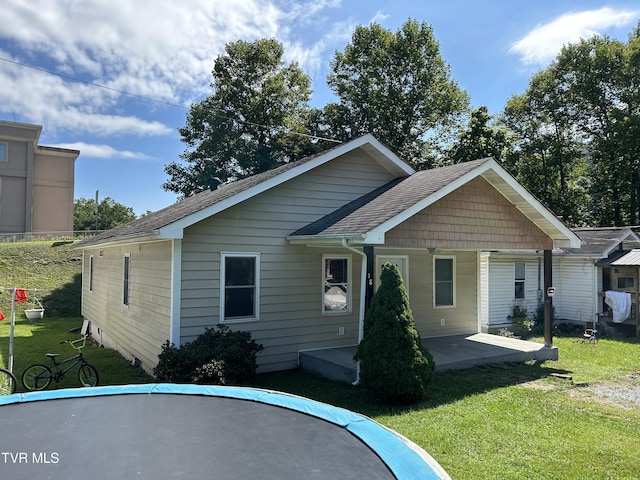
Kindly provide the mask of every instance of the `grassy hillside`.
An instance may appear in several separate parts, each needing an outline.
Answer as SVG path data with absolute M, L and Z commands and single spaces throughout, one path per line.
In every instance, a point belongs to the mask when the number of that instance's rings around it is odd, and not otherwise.
M 83 320 L 80 313 L 81 289 L 81 252 L 72 249 L 72 242 L 32 242 L 0 243 L 0 286 L 5 290 L 0 296 L 0 309 L 7 319 L 0 321 L 0 366 L 7 367 L 9 358 L 10 316 L 11 312 L 11 294 L 7 289 L 15 287 L 28 289 L 29 302 L 16 305 L 14 340 L 14 372 L 20 381 L 21 374 L 28 365 L 35 363 L 50 363 L 44 354 L 48 352 L 60 353 L 66 357 L 75 352 L 68 346 L 59 344 L 64 340 L 78 338 L 78 333 L 73 330 L 81 326 Z M 116 351 L 87 345 L 84 351 L 87 360 L 98 368 L 101 385 L 139 383 L 153 380 L 139 369 L 135 368 Z M 38 289 L 35 293 L 45 308 L 44 319 L 30 322 L 24 315 L 25 308 L 34 308 L 33 298 L 34 292 L 30 289 Z M 48 388 L 78 387 L 75 369 L 59 385 L 53 384 Z
M 32 242 L 0 243 L 0 287 L 5 289 L 13 287 L 42 290 L 35 293 L 45 307 L 47 316 L 80 317 L 81 275 L 81 253 L 72 249 L 72 242 L 37 241 Z M 6 291 L 0 295 L 0 309 L 8 318 L 11 308 L 11 298 L 10 293 Z M 33 304 L 29 302 L 25 304 L 17 304 L 17 311 L 21 316 L 24 308 L 33 308 Z M 29 292 L 29 297 L 33 296 L 34 292 Z

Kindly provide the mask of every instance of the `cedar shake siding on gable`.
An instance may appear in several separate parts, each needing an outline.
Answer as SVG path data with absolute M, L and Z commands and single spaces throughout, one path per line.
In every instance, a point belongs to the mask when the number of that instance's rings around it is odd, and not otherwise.
M 339 235 L 360 235 L 379 226 L 444 188 L 448 185 L 491 159 L 483 159 L 461 164 L 417 172 L 409 176 L 396 178 L 388 183 L 348 204 L 336 211 L 291 234 L 293 236 L 318 235 L 326 236 Z
M 410 248 L 474 249 L 552 249 L 552 240 L 539 229 L 482 177 L 478 177 L 457 189 L 391 230 L 385 236 L 387 246 Z

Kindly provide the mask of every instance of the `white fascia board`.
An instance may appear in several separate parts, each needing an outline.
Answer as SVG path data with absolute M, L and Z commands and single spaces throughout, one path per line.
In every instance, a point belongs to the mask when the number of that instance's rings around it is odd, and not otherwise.
M 631 237 L 633 241 L 640 243 L 640 239 L 630 228 L 628 230 L 622 233 L 617 239 L 613 241 L 610 247 L 605 250 L 603 254 L 603 258 L 608 257 L 611 252 L 617 249 L 618 245 L 626 240 Z
M 341 245 L 343 240 L 349 240 L 351 245 L 369 243 L 368 238 L 360 234 L 350 234 L 348 235 L 299 235 L 286 237 L 286 239 L 289 243 L 294 245 L 317 246 L 337 246 Z
M 82 251 L 124 246 L 134 244 L 152 243 L 167 240 L 155 234 L 144 233 L 144 234 L 120 237 L 116 237 L 112 239 L 106 239 L 103 241 L 86 245 L 81 245 L 73 246 L 70 248 Z
M 159 235 L 163 238 L 178 239 L 183 238 L 183 229 L 196 223 L 279 185 L 289 180 L 297 177 L 340 156 L 358 148 L 369 146 L 365 150 L 390 171 L 403 172 L 408 176 L 416 171 L 371 135 L 367 134 L 337 147 L 311 160 L 256 185 L 231 197 L 203 209 L 158 230 Z
M 552 238 L 554 244 L 554 248 L 558 247 L 571 248 L 580 248 L 582 245 L 582 240 L 554 214 L 546 207 L 501 166 L 493 159 L 483 165 L 483 171 L 491 170 L 496 174 L 530 205 L 561 234 L 566 238 L 564 239 L 557 239 L 552 236 L 550 232 L 544 232 Z M 495 186 L 501 194 L 499 187 Z M 525 212 L 525 216 L 529 217 Z

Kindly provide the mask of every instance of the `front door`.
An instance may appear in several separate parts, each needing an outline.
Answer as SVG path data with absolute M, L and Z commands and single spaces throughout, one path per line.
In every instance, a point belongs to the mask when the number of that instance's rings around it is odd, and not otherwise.
M 404 255 L 376 255 L 376 264 L 375 281 L 374 285 L 376 290 L 380 284 L 380 278 L 382 266 L 386 263 L 391 263 L 397 266 L 401 275 L 407 294 L 409 293 L 408 277 L 408 256 Z

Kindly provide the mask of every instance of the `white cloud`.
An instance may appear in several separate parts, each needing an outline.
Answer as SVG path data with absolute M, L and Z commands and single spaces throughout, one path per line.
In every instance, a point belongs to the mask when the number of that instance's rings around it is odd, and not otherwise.
M 20 63 L 37 66 L 88 82 L 186 107 L 211 93 L 211 73 L 215 57 L 224 51 L 224 45 L 232 41 L 276 37 L 286 45 L 296 46 L 286 55 L 304 66 L 317 66 L 317 60 L 327 47 L 323 42 L 305 49 L 299 41 L 289 39 L 290 26 L 311 21 L 310 13 L 339 6 L 339 0 L 321 0 L 302 3 L 286 0 L 228 0 L 221 2 L 194 0 L 91 0 L 4 0 L 2 10 L 2 28 L 0 32 L 0 55 Z M 20 66 L 8 65 L 0 69 L 0 114 L 16 113 L 25 121 L 47 124 L 47 129 L 61 128 L 98 135 L 163 135 L 176 130 L 154 120 L 150 113 L 157 105 L 123 113 L 123 103 L 132 100 L 122 94 Z
M 519 40 L 513 44 L 509 51 L 520 55 L 521 62 L 528 65 L 544 65 L 551 61 L 560 51 L 562 46 L 579 41 L 582 38 L 588 38 L 600 34 L 613 27 L 619 28 L 629 25 L 637 21 L 640 16 L 640 11 L 616 10 L 607 7 L 596 10 L 568 13 L 563 15 L 548 23 L 536 27 Z
M 162 135 L 172 132 L 172 129 L 158 121 L 142 119 L 130 114 L 119 115 L 110 112 L 120 96 L 114 91 L 103 91 L 92 86 L 76 82 L 70 82 L 57 76 L 12 64 L 7 68 L 0 69 L 0 82 L 5 88 L 0 89 L 0 103 L 2 111 L 10 113 L 20 121 L 37 123 L 46 125 L 48 134 L 58 130 L 70 130 L 101 136 L 118 135 L 123 133 L 141 135 Z
M 139 160 L 150 160 L 153 158 L 141 152 L 134 152 L 126 150 L 118 150 L 108 145 L 89 144 L 82 142 L 77 142 L 73 143 L 61 143 L 53 145 L 47 145 L 52 147 L 76 150 L 80 151 L 81 157 L 100 158 L 113 158 Z

